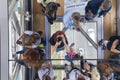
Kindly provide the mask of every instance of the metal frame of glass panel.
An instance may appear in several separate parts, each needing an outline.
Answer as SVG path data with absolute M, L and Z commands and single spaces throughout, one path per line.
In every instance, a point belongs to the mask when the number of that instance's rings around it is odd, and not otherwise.
M 1 38 L 0 43 L 0 50 L 1 48 L 0 53 L 0 58 L 1 56 L 0 60 L 1 58 L 0 63 L 1 63 L 0 72 L 1 75 L 0 80 L 8 80 L 8 5 L 7 1 L 9 0 L 0 0 L 0 9 L 1 7 L 0 14 L 0 40 Z

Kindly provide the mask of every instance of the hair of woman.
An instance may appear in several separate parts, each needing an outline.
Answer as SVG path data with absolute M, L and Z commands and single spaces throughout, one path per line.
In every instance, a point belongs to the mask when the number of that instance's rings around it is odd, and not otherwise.
M 57 37 L 58 35 L 62 35 L 66 38 L 64 39 L 67 40 L 67 38 L 64 32 L 60 31 L 56 31 L 58 32 L 54 33 L 54 37 L 53 38 L 55 43 L 57 41 Z

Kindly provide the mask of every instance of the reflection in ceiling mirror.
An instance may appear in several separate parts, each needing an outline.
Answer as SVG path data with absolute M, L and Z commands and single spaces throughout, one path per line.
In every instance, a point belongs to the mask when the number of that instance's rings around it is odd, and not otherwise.
M 90 28 L 89 27 L 87 34 L 88 32 L 88 34 L 93 41 L 95 41 L 95 33 L 94 29 Z M 88 41 L 88 46 L 92 46 L 93 45 L 89 42 Z

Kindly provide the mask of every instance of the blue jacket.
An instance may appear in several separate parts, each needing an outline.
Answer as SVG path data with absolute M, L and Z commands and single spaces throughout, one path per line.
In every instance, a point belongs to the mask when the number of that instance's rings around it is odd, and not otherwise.
M 91 2 L 90 0 L 85 8 L 85 14 L 87 14 L 90 9 L 91 11 L 94 15 L 96 15 L 100 7 L 104 0 L 91 0 Z M 108 9 L 100 12 L 98 17 L 99 17 L 106 14 L 108 11 L 109 13 L 109 9 L 110 10 L 112 6 Z

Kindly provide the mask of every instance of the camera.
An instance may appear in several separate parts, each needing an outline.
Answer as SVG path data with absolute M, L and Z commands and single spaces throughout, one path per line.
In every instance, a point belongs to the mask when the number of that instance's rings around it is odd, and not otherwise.
M 62 37 L 58 37 L 57 40 L 57 42 L 62 41 Z
M 16 43 L 18 44 L 22 44 L 22 42 L 18 40 Z

